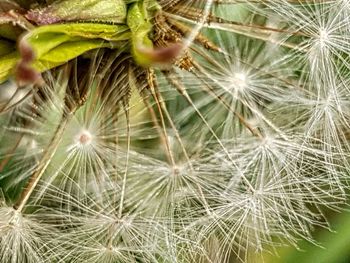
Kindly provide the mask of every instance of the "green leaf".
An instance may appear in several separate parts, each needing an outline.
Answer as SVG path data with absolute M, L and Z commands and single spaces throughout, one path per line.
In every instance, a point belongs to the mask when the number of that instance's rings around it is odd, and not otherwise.
M 54 33 L 58 34 L 59 33 L 67 35 L 71 37 L 79 37 L 93 39 L 99 38 L 104 40 L 113 41 L 128 40 L 130 36 L 130 31 L 126 25 L 114 25 L 94 23 L 69 23 L 65 24 L 59 24 L 42 26 L 35 29 L 29 32 L 28 36 L 32 39 L 36 38 L 37 39 L 45 36 L 45 33 L 53 34 Z
M 47 62 L 60 63 L 58 64 L 64 63 L 90 50 L 107 47 L 111 48 L 113 47 L 110 43 L 99 40 L 81 40 L 79 41 L 73 41 L 64 43 L 51 50 L 44 55 L 40 57 L 40 61 L 42 62 L 46 61 Z
M 29 36 L 28 38 L 28 42 L 33 50 L 35 54 L 37 59 L 39 59 L 45 54 L 59 45 L 72 39 L 70 36 L 64 34 L 50 33 L 45 33 L 45 34 Z
M 17 22 L 16 18 L 11 16 L 6 13 L 1 13 L 0 11 L 0 37 L 1 37 L 16 41 L 19 36 L 23 33 L 23 29 L 18 26 L 17 27 Z M 0 7 L 1 10 L 1 5 Z
M 66 24 L 50 25 L 39 27 L 30 32 L 26 37 L 28 42 L 36 54 L 36 60 L 44 67 L 39 67 L 41 71 L 43 71 L 64 63 L 92 49 L 107 47 L 112 48 L 117 47 L 111 43 L 113 43 L 128 40 L 130 37 L 130 32 L 127 26 L 121 25 L 113 25 L 89 23 L 72 23 Z M 112 41 L 107 43 L 105 40 Z
M 0 83 L 1 83 L 7 79 L 9 79 L 8 78 L 12 72 L 20 57 L 18 52 L 16 51 L 13 52 L 0 58 Z
M 108 47 L 109 48 L 114 48 L 119 47 L 113 43 L 129 40 L 130 36 L 130 32 L 127 26 L 123 25 L 115 25 L 88 23 L 71 23 L 67 24 L 50 25 L 39 27 L 27 33 L 24 38 L 29 44 L 33 50 L 36 56 L 36 60 L 33 66 L 41 72 L 65 63 L 70 60 L 92 49 Z M 1 69 L 0 78 L 0 82 L 6 80 L 9 76 L 14 67 L 20 58 L 17 52 L 10 58 L 7 56 L 0 58 L 0 65 Z
M 3 39 L 0 38 L 0 57 L 8 54 L 14 51 L 15 47 L 15 44 L 13 42 Z
M 65 42 L 76 41 L 82 41 L 86 39 L 96 39 L 100 40 L 117 41 L 129 40 L 130 33 L 127 27 L 122 25 L 112 25 L 88 23 L 72 23 L 70 24 L 64 24 L 43 26 L 35 29 L 28 33 L 25 37 L 35 53 L 37 60 L 40 60 L 42 56 Z M 61 46 L 62 57 L 63 55 L 68 53 L 66 61 L 70 60 L 72 58 L 69 50 L 63 51 Z
M 146 56 L 140 50 L 140 48 L 148 48 L 153 49 L 153 44 L 151 40 L 150 40 L 148 36 L 152 28 L 152 24 L 149 22 L 145 6 L 144 5 L 144 1 L 140 1 L 130 5 L 128 12 L 127 20 L 127 24 L 132 32 L 131 42 L 131 51 L 136 62 L 140 65 L 147 66 L 152 63 L 151 59 Z

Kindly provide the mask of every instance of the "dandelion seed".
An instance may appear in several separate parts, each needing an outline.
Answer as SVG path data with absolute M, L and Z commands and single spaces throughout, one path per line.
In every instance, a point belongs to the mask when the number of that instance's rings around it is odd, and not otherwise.
M 55 229 L 39 221 L 35 214 L 26 215 L 8 206 L 0 206 L 0 212 L 1 216 L 0 221 L 0 258 L 2 262 L 46 262 L 47 258 L 45 253 L 50 249 L 47 244 L 49 242 L 55 237 Z
M 311 240 L 314 226 L 329 227 L 323 209 L 340 210 L 346 199 L 346 185 L 349 169 L 349 102 L 349 7 L 346 1 L 264 1 L 263 5 L 255 1 L 185 0 L 132 1 L 86 0 L 72 2 L 64 0 L 30 7 L 9 3 L 0 4 L 0 16 L 14 33 L 0 31 L 0 65 L 6 66 L 0 74 L 1 88 L 10 88 L 0 96 L 1 116 L 0 183 L 8 199 L 13 199 L 14 207 L 4 204 L 0 208 L 0 259 L 5 262 L 190 262 L 228 262 L 233 258 L 243 262 L 250 262 L 250 255 L 288 243 L 296 246 L 299 239 Z M 20 89 L 12 84 L 13 73 L 27 86 Z M 16 49 L 8 45 L 19 39 L 19 32 L 25 31 L 25 36 Z M 38 83 L 38 77 L 42 76 L 43 83 Z M 71 12 L 71 3 L 77 7 Z
M 242 89 L 246 87 L 247 86 L 248 76 L 244 73 L 240 72 L 242 73 L 234 73 L 232 81 L 234 83 L 238 86 L 239 89 Z
M 91 144 L 93 138 L 92 137 L 92 136 L 89 131 L 82 131 L 81 133 L 77 135 L 77 142 L 82 146 L 87 146 Z
M 199 237 L 205 242 L 218 236 L 222 237 L 220 245 L 220 250 L 223 255 L 222 261 L 233 252 L 240 251 L 246 256 L 249 250 L 261 251 L 268 245 L 276 245 L 277 240 L 285 244 L 284 238 L 295 245 L 299 236 L 310 240 L 310 230 L 317 220 L 321 220 L 323 214 L 307 209 L 308 205 L 319 204 L 337 209 L 337 205 L 333 206 L 333 201 L 337 199 L 340 205 L 345 199 L 342 195 L 342 190 L 337 187 L 331 190 L 338 183 L 335 178 L 331 180 L 328 176 L 328 170 L 330 163 L 324 163 L 323 168 L 319 162 L 318 151 L 306 145 L 302 146 L 299 142 L 291 139 L 288 141 L 270 136 L 262 141 L 252 138 L 256 143 L 248 142 L 246 138 L 242 139 L 242 144 L 234 142 L 232 146 L 225 145 L 230 154 L 230 158 L 223 152 L 216 152 L 208 156 L 208 160 L 213 160 L 211 166 L 202 165 L 204 170 L 210 168 L 206 173 L 226 174 L 226 184 L 221 185 L 222 189 L 220 194 L 212 191 L 206 197 L 211 204 L 211 213 L 198 221 L 197 226 L 203 231 Z M 309 172 L 318 166 L 318 178 L 309 177 Z M 230 250 L 233 246 L 237 249 Z M 322 226 L 327 227 L 326 222 Z M 243 257 L 243 261 L 248 260 Z
M 59 239 L 61 246 L 61 251 L 60 260 L 63 262 L 67 261 L 78 262 L 82 261 L 91 262 L 115 262 L 115 260 L 122 262 L 132 262 L 136 260 L 141 259 L 151 262 L 162 256 L 166 256 L 163 251 L 164 237 L 166 229 L 160 219 L 158 223 L 157 218 L 148 218 L 139 213 L 129 213 L 126 209 L 119 217 L 120 191 L 113 189 L 105 191 L 101 194 L 99 200 L 89 194 L 82 191 L 78 198 L 71 194 L 50 186 L 47 190 L 44 201 L 52 199 L 62 205 L 56 210 L 53 218 L 57 221 L 62 223 L 59 227 L 71 226 L 68 231 L 64 231 Z

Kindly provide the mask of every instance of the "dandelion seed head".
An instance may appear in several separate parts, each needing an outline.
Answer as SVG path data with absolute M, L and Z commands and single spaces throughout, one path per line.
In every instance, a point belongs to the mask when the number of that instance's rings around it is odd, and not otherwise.
M 156 33 L 149 36 L 157 48 L 182 41 L 184 45 L 176 47 L 176 51 L 182 49 L 184 57 L 165 70 L 138 67 L 123 48 L 102 49 L 87 53 L 53 72 L 63 77 L 69 85 L 61 85 L 52 75 L 52 84 L 42 87 L 12 112 L 1 140 L 5 145 L 9 138 L 19 138 L 16 148 L 2 147 L 0 157 L 2 163 L 9 156 L 10 164 L 0 178 L 18 184 L 42 167 L 46 168 L 29 202 L 39 206 L 20 212 L 10 207 L 0 208 L 0 261 L 27 262 L 89 262 L 93 263 L 168 262 L 228 262 L 234 254 L 247 254 L 254 250 L 259 252 L 272 245 L 289 242 L 295 246 L 299 238 L 310 240 L 313 225 L 328 227 L 323 215 L 323 207 L 336 210 L 344 203 L 346 191 L 343 182 L 348 174 L 349 84 L 348 80 L 349 24 L 347 1 L 280 1 L 268 0 L 262 5 L 256 1 L 238 4 L 234 1 L 159 0 L 155 10 L 151 8 L 148 21 Z M 57 138 L 52 135 L 68 112 L 72 117 Z M 82 89 L 88 91 L 75 113 L 76 93 Z M 14 96 L 15 88 L 0 94 L 0 104 Z M 45 154 L 45 150 L 58 139 L 57 152 Z M 244 8 L 238 22 L 230 10 Z M 134 91 L 140 92 L 133 112 Z M 159 48 L 155 53 L 175 50 Z M 253 12 L 244 5 L 255 6 Z M 27 164 L 18 167 L 23 158 Z M 140 1 L 140 6 L 153 1 Z M 124 1 L 127 6 L 135 1 Z M 44 258 L 51 253 L 50 260 Z
M 23 219 L 21 213 L 13 208 L 11 207 L 2 207 L 1 210 L 3 216 L 1 218 L 1 225 L 0 229 L 4 229 L 8 228 L 12 229 L 16 229 L 22 225 L 21 223 Z
M 248 83 L 249 79 L 248 74 L 242 71 L 238 72 L 234 72 L 232 77 L 229 78 L 229 83 L 230 90 L 236 92 L 236 93 L 241 92 L 248 86 Z
M 113 189 L 104 191 L 98 198 L 82 189 L 82 193 L 78 196 L 70 192 L 67 192 L 55 187 L 50 186 L 45 196 L 49 201 L 54 195 L 56 198 L 55 202 L 66 204 L 55 210 L 56 218 L 55 222 L 60 222 L 62 228 L 68 225 L 73 226 L 59 236 L 60 251 L 60 257 L 61 262 L 102 262 L 134 262 L 138 257 L 147 260 L 155 259 L 157 255 L 162 254 L 164 240 L 162 236 L 165 234 L 166 229 L 162 227 L 160 219 L 145 217 L 139 212 L 128 211 L 129 207 L 126 201 L 126 208 L 120 210 L 120 190 Z M 61 200 L 56 200 L 58 195 Z
M 93 141 L 93 135 L 87 130 L 82 130 L 76 137 L 76 141 L 81 147 L 85 147 L 90 145 Z
M 321 49 L 326 47 L 324 46 L 326 46 L 328 41 L 330 40 L 329 37 L 329 32 L 325 29 L 321 28 L 319 32 L 319 36 L 318 38 L 320 46 Z
M 278 240 L 283 243 L 286 237 L 290 243 L 296 245 L 298 235 L 306 239 L 310 239 L 310 230 L 315 221 L 320 220 L 320 224 L 327 228 L 325 221 L 321 223 L 322 211 L 311 211 L 307 206 L 316 202 L 323 205 L 335 208 L 345 200 L 341 196 L 342 188 L 330 190 L 325 194 L 320 186 L 331 188 L 338 184 L 337 179 L 330 176 L 328 169 L 333 166 L 332 162 L 321 163 L 319 159 L 324 157 L 325 152 L 320 151 L 305 143 L 303 135 L 282 138 L 270 132 L 262 139 L 252 138 L 248 142 L 246 138 L 241 138 L 241 143 L 225 144 L 225 150 L 211 153 L 208 158 L 211 162 L 211 167 L 205 161 L 202 168 L 220 172 L 228 178 L 228 183 L 223 185 L 224 189 L 220 195 L 210 194 L 207 198 L 212 201 L 213 216 L 207 216 L 207 225 L 203 226 L 203 236 L 210 236 L 217 231 L 222 231 L 228 246 L 239 246 L 243 250 L 254 249 L 261 252 L 268 245 L 274 244 Z M 310 177 L 310 171 L 315 169 L 316 166 L 318 170 L 318 177 Z M 333 196 L 332 201 L 328 201 L 328 195 Z M 337 206 L 331 203 L 337 199 Z M 332 175 L 337 177 L 340 175 L 335 173 Z M 218 168 L 214 168 L 216 163 Z
M 48 243 L 55 234 L 55 230 L 50 228 L 47 224 L 39 221 L 35 214 L 28 215 L 9 206 L 2 206 L 0 209 L 0 258 L 1 262 L 26 262 L 30 263 L 41 262 L 45 262 L 46 258 L 45 252 L 48 250 Z M 52 253 L 53 256 L 56 253 Z

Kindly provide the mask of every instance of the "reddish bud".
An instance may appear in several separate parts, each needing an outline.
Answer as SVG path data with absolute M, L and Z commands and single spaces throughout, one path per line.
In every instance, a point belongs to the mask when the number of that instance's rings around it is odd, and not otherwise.
M 19 87 L 21 87 L 32 84 L 41 85 L 43 84 L 43 80 L 40 73 L 33 68 L 28 64 L 23 62 L 19 62 L 16 67 L 15 72 L 15 78 L 17 82 Z
M 21 39 L 19 42 L 18 48 L 22 59 L 22 62 L 27 63 L 29 63 L 35 60 L 35 53 L 34 51 L 29 44 L 25 39 Z
M 160 47 L 153 49 L 142 47 L 139 48 L 139 52 L 144 55 L 144 56 L 149 58 L 149 60 L 156 64 L 169 64 L 175 60 L 180 54 L 182 51 L 183 45 L 180 43 L 174 43 L 166 47 Z

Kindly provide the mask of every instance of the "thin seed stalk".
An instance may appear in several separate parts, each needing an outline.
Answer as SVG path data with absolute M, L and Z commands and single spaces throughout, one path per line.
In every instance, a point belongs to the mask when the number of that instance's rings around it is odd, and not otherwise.
M 59 125 L 56 130 L 48 146 L 45 151 L 43 156 L 40 161 L 37 168 L 29 179 L 26 186 L 22 192 L 20 197 L 15 204 L 13 208 L 20 212 L 21 212 L 29 199 L 51 161 L 56 152 L 59 145 L 61 141 L 63 136 L 62 136 L 69 122 L 72 118 L 77 108 L 67 113 L 63 114 Z

